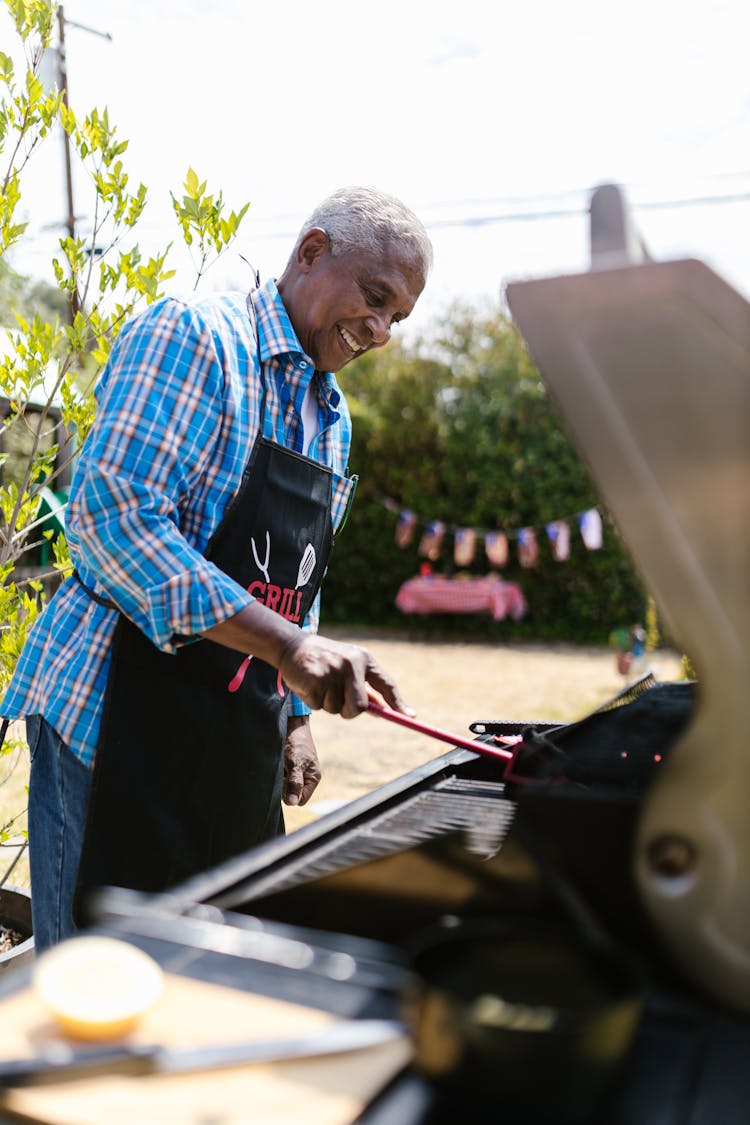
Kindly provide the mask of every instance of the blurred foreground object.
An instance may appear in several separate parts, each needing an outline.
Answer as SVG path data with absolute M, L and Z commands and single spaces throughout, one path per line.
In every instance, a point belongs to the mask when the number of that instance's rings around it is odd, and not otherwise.
M 684 650 L 695 655 L 700 686 L 698 714 L 645 799 L 638 826 L 635 872 L 642 900 L 665 944 L 694 982 L 732 1007 L 750 1011 L 750 864 L 745 805 L 750 778 L 748 673 L 750 540 L 750 304 L 700 260 L 650 261 L 630 222 L 620 189 L 604 184 L 591 199 L 591 272 L 511 284 L 506 291 L 510 308 L 582 453 L 672 636 Z
M 40 955 L 33 971 L 33 981 L 38 997 L 66 1034 L 78 1039 L 109 1039 L 125 1034 L 134 1028 L 143 1014 L 156 1002 L 163 989 L 163 974 L 157 962 L 141 950 L 125 941 L 103 936 L 85 935 L 64 941 Z

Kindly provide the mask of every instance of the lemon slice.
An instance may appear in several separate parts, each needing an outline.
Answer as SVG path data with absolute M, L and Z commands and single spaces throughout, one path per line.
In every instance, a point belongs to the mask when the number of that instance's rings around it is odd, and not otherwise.
M 33 970 L 33 985 L 42 1002 L 67 1034 L 78 1038 L 100 1039 L 118 1036 L 130 1031 L 141 1017 L 156 1001 L 163 988 L 163 973 L 157 962 L 141 950 L 121 940 L 93 935 L 68 939 L 40 955 Z

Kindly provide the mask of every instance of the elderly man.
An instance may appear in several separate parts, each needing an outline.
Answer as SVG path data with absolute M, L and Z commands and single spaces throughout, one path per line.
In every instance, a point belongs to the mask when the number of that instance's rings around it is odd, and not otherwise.
M 367 708 L 369 684 L 395 708 L 406 710 L 396 687 L 365 649 L 316 636 L 320 586 L 335 535 L 345 519 L 356 481 L 346 475 L 350 438 L 349 414 L 334 375 L 356 356 L 388 342 L 392 325 L 408 317 L 424 286 L 433 254 L 421 222 L 400 201 L 367 188 L 336 191 L 305 222 L 282 276 L 247 296 L 221 295 L 190 303 L 165 298 L 123 328 L 97 389 L 98 417 L 81 453 L 68 507 L 67 532 L 76 574 L 61 587 L 35 625 L 1 709 L 6 718 L 25 717 L 31 756 L 29 825 L 34 933 L 38 950 L 73 932 L 74 900 L 92 886 L 112 884 L 157 892 L 283 831 L 282 803 L 305 803 L 321 776 L 309 723 L 310 708 L 353 717 Z

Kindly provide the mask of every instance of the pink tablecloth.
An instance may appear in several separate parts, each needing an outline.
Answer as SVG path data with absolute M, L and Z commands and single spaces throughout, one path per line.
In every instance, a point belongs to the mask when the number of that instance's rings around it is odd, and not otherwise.
M 462 614 L 487 612 L 496 620 L 501 620 L 508 616 L 517 621 L 524 615 L 527 607 L 522 591 L 517 584 L 505 582 L 493 575 L 481 578 L 463 579 L 454 579 L 433 575 L 415 577 L 406 581 L 399 589 L 396 599 L 396 606 L 404 613 L 428 614 L 433 613 L 451 613 Z

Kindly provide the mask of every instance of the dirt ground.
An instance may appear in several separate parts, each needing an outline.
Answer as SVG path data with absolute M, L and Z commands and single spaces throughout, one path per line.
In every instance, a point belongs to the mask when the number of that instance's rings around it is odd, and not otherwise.
M 470 738 L 469 723 L 479 720 L 566 721 L 581 717 L 621 690 L 626 684 L 616 669 L 613 650 L 558 645 L 421 642 L 389 636 L 330 629 L 328 634 L 366 646 L 399 685 L 403 695 L 423 722 Z M 308 807 L 285 809 L 287 831 L 293 831 L 338 804 L 368 792 L 448 750 L 449 746 L 367 714 L 350 721 L 318 712 L 312 720 L 324 777 Z M 26 805 L 27 761 L 19 756 L 9 779 L 0 784 L 0 824 Z M 660 680 L 676 679 L 679 673 L 679 655 L 668 651 L 654 653 L 653 670 Z M 28 865 L 24 854 L 8 881 L 16 885 L 28 886 Z M 0 881 L 17 849 L 7 846 L 0 849 Z M 10 759 L 0 761 L 0 778 L 4 777 Z

